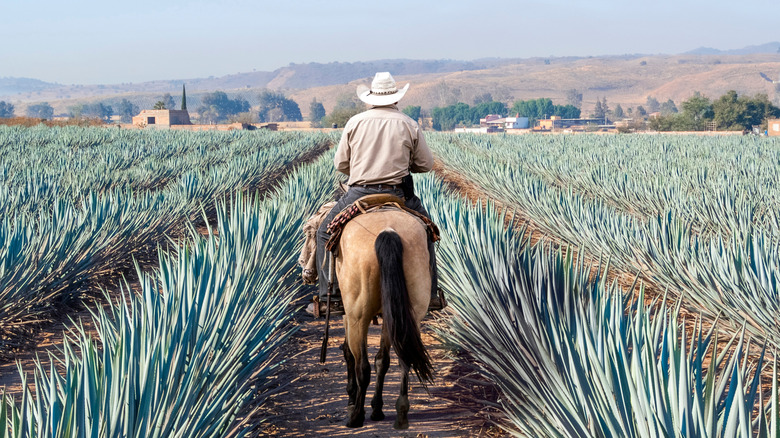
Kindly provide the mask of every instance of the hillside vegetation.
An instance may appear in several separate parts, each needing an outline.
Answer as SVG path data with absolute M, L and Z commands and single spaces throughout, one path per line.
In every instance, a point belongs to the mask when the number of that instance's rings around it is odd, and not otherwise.
M 19 113 L 28 103 L 48 101 L 60 114 L 79 102 L 127 98 L 142 108 L 152 105 L 164 92 L 177 96 L 180 92 L 182 83 L 186 83 L 188 95 L 194 102 L 200 93 L 221 90 L 243 98 L 253 105 L 262 89 L 278 90 L 297 102 L 306 117 L 310 101 L 317 99 L 329 112 L 344 95 L 353 95 L 357 83 L 368 83 L 376 71 L 391 71 L 399 83 L 410 82 L 412 86 L 404 99 L 404 105 L 418 105 L 425 109 L 459 102 L 472 103 L 476 97 L 489 93 L 497 101 L 510 102 L 519 99 L 550 98 L 557 104 L 566 104 L 566 91 L 575 90 L 583 95 L 581 107 L 586 113 L 592 109 L 597 99 L 607 99 L 609 103 L 630 106 L 643 105 L 649 95 L 661 101 L 669 99 L 680 103 L 697 91 L 713 99 L 733 89 L 741 95 L 765 94 L 777 104 L 780 97 L 779 86 L 771 82 L 780 80 L 780 54 L 712 55 L 683 54 L 646 56 L 631 55 L 606 57 L 570 58 L 492 59 L 469 62 L 442 60 L 438 61 L 386 60 L 360 63 L 294 64 L 269 72 L 244 73 L 215 78 L 170 80 L 134 84 L 50 86 L 0 97 L 15 104 Z M 7 93 L 12 89 L 0 87 L 0 91 Z

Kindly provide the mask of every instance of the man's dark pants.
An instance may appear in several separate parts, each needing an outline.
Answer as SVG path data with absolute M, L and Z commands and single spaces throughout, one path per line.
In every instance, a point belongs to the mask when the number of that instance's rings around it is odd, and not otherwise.
M 337 214 L 360 198 L 367 195 L 384 193 L 395 195 L 404 200 L 404 194 L 400 187 L 393 189 L 389 188 L 373 188 L 369 187 L 353 186 L 339 199 L 334 207 L 328 215 L 324 219 L 317 232 L 317 260 L 319 292 L 320 298 L 324 301 L 327 297 L 327 292 L 329 269 L 327 262 L 323 268 L 323 262 L 326 257 L 326 251 L 325 246 L 331 235 L 327 231 L 328 224 L 334 219 Z M 435 264 L 435 254 L 433 242 L 428 241 L 429 251 L 431 259 L 432 277 L 432 294 L 435 295 L 437 288 L 437 278 Z M 405 202 L 406 207 L 416 211 L 430 219 L 428 213 L 423 206 L 419 198 L 415 196 Z

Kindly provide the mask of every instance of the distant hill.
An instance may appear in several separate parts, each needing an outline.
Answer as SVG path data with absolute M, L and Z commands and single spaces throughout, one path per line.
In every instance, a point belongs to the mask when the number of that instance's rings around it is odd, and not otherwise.
M 583 95 L 581 107 L 586 115 L 593 110 L 596 100 L 606 98 L 610 109 L 619 104 L 625 109 L 645 104 L 649 95 L 661 102 L 671 99 L 678 105 L 698 91 L 714 100 L 731 89 L 742 95 L 765 94 L 780 107 L 780 87 L 765 79 L 780 80 L 780 54 L 759 54 L 754 55 L 670 55 L 604 57 L 561 59 L 554 58 L 521 60 L 484 69 L 434 74 L 425 74 L 395 77 L 400 82 L 413 84 L 401 105 L 418 105 L 426 109 L 436 106 L 444 106 L 458 101 L 472 104 L 475 99 L 487 93 L 495 100 L 511 103 L 519 99 L 551 98 L 555 104 L 567 104 L 566 91 L 575 90 Z M 329 111 L 340 96 L 353 94 L 358 81 L 352 83 L 291 91 L 290 95 L 301 107 L 302 112 L 308 112 L 308 103 L 315 98 Z
M 749 46 L 740 49 L 728 50 L 722 50 L 706 47 L 701 47 L 684 53 L 684 54 L 697 55 L 740 55 L 763 54 L 780 54 L 780 42 L 771 42 L 766 44 Z
M 624 109 L 645 104 L 649 95 L 662 102 L 671 99 L 679 105 L 696 91 L 715 99 L 730 89 L 750 96 L 761 92 L 780 105 L 780 86 L 771 82 L 780 80 L 780 43 L 775 42 L 729 51 L 702 48 L 682 55 L 638 55 L 514 59 L 490 58 L 469 61 L 447 60 L 383 60 L 349 63 L 320 63 L 292 64 L 270 72 L 239 73 L 220 77 L 162 80 L 133 84 L 67 85 L 46 83 L 35 79 L 0 78 L 0 99 L 14 103 L 20 115 L 29 103 L 47 101 L 55 108 L 55 114 L 64 114 L 74 104 L 100 101 L 112 106 L 127 98 L 141 109 L 150 107 L 166 93 L 171 94 L 178 106 L 182 84 L 186 84 L 189 109 L 195 111 L 203 94 L 217 90 L 224 91 L 233 97 L 242 97 L 255 106 L 261 89 L 279 90 L 297 102 L 304 116 L 308 114 L 309 104 L 314 98 L 330 111 L 341 97 L 354 95 L 356 84 L 368 84 L 376 71 L 390 71 L 400 83 L 410 82 L 412 86 L 402 105 L 418 105 L 426 109 L 459 101 L 471 104 L 488 93 L 493 99 L 511 104 L 514 100 L 549 97 L 557 104 L 566 104 L 566 91 L 575 90 L 583 95 L 582 107 L 584 115 L 591 111 L 596 100 L 606 98 L 610 107 L 620 104 Z
M 44 90 L 52 89 L 61 86 L 58 84 L 49 83 L 36 79 L 8 77 L 0 78 L 0 96 L 4 95 L 8 95 L 37 92 Z
M 325 64 L 319 63 L 294 64 L 269 72 L 240 73 L 219 77 L 181 79 L 105 85 L 64 85 L 48 83 L 34 79 L 20 78 L 8 78 L 0 79 L 0 97 L 12 97 L 21 101 L 32 101 L 69 99 L 132 93 L 177 93 L 185 82 L 188 91 L 238 90 L 242 89 L 265 88 L 280 90 L 302 89 L 347 83 L 354 80 L 373 77 L 376 71 L 390 71 L 395 75 L 431 74 L 490 68 L 499 65 L 510 63 L 513 60 L 486 59 L 482 61 L 428 60 L 409 60 L 399 59 L 349 63 L 334 62 Z

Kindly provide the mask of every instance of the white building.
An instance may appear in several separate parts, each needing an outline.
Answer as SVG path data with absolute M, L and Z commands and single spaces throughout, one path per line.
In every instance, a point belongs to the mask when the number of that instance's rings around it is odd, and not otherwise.
M 529 117 L 507 117 L 503 120 L 505 120 L 505 129 L 529 129 Z

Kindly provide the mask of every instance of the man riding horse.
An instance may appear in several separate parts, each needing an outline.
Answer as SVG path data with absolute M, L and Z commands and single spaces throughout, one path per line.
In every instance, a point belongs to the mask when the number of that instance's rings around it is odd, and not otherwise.
M 317 231 L 316 260 L 319 282 L 320 311 L 324 313 L 328 288 L 329 268 L 325 247 L 330 237 L 328 226 L 341 211 L 363 196 L 375 194 L 391 194 L 405 200 L 405 206 L 429 218 L 419 198 L 415 195 L 410 173 L 423 173 L 431 170 L 434 163 L 433 156 L 417 123 L 398 109 L 397 104 L 409 89 L 409 83 L 399 90 L 389 72 L 380 72 L 375 75 L 370 88 L 363 85 L 358 87 L 357 94 L 361 101 L 371 105 L 370 109 L 354 116 L 346 123 L 334 159 L 335 168 L 348 176 L 348 189 L 321 223 Z M 447 304 L 439 297 L 433 241 L 428 241 L 432 281 L 430 310 L 439 310 Z M 340 310 L 337 285 L 334 281 L 334 290 L 332 310 Z M 319 313 L 314 307 L 317 303 L 312 303 L 306 311 L 315 314 Z

